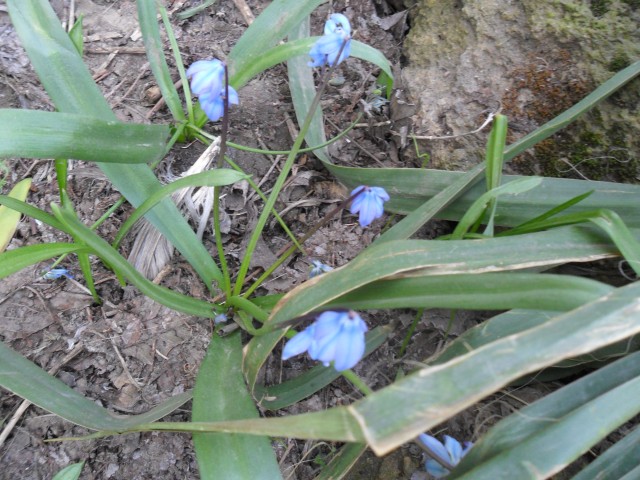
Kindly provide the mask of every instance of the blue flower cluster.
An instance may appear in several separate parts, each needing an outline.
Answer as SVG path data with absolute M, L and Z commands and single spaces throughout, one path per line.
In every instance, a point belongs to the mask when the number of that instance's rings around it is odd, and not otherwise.
M 356 365 L 364 355 L 365 347 L 365 333 L 368 329 L 365 323 L 355 311 L 325 311 L 308 327 L 288 341 L 283 350 L 282 359 L 285 360 L 308 351 L 311 359 L 321 361 L 327 367 L 333 362 L 335 370 L 340 371 L 349 369 Z
M 332 14 L 329 19 L 325 24 L 324 30 L 324 34 L 313 46 L 309 54 L 313 60 L 307 64 L 311 67 L 319 67 L 327 65 L 332 66 L 339 64 L 343 61 L 350 55 L 351 43 L 351 28 L 348 18 L 341 14 Z
M 351 191 L 351 197 L 356 196 L 352 202 L 350 210 L 352 214 L 359 213 L 359 222 L 362 227 L 368 226 L 376 219 L 382 216 L 384 212 L 383 203 L 390 199 L 388 193 L 381 187 L 376 187 L 360 186 Z
M 225 64 L 218 59 L 197 61 L 190 66 L 186 73 L 187 76 L 190 80 L 190 86 L 193 93 L 199 97 L 200 104 L 203 110 L 209 119 L 213 121 L 219 120 L 224 114 L 225 76 Z M 239 104 L 239 97 L 234 87 L 228 86 L 228 91 L 229 95 L 228 104 Z
M 444 444 L 432 436 L 425 434 L 421 434 L 418 439 L 435 455 L 441 459 L 443 463 L 450 465 L 453 467 L 457 465 L 473 446 L 473 442 L 464 442 L 464 447 L 455 439 L 447 435 L 444 436 Z M 436 478 L 441 478 L 446 476 L 451 472 L 440 463 L 434 459 L 429 458 L 425 463 L 426 472 Z

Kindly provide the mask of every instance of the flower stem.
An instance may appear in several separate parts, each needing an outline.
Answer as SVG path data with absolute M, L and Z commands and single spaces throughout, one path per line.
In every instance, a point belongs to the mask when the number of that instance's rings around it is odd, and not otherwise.
M 341 372 L 341 374 L 359 390 L 366 396 L 371 396 L 374 392 L 357 374 L 350 369 L 348 369 Z
M 334 65 L 325 73 L 316 93 L 303 124 L 284 165 L 277 179 L 267 202 L 262 211 L 249 242 L 237 276 L 236 282 L 233 291 L 233 295 L 239 295 L 241 291 L 248 271 L 251 258 L 272 209 L 297 156 L 303 142 L 311 124 L 314 113 L 320 103 L 321 97 L 328 83 L 329 77 L 336 65 Z M 339 51 L 338 58 L 346 44 L 346 40 Z

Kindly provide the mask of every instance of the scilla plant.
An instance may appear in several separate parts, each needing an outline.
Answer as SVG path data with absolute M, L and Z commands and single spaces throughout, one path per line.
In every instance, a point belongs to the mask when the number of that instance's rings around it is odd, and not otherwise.
M 367 447 L 381 456 L 412 440 L 425 449 L 425 468 L 431 475 L 456 478 L 545 478 L 553 475 L 640 411 L 640 365 L 632 337 L 640 331 L 640 288 L 634 283 L 618 288 L 587 278 L 543 272 L 555 265 L 621 256 L 636 274 L 640 271 L 640 188 L 634 185 L 501 175 L 503 163 L 556 132 L 638 75 L 640 62 L 627 67 L 559 117 L 506 147 L 507 118 L 496 115 L 484 162 L 465 173 L 420 169 L 362 169 L 336 166 L 327 153 L 319 101 L 332 67 L 355 56 L 376 63 L 390 80 L 390 66 L 379 52 L 352 39 L 349 20 L 340 14 L 331 15 L 320 38 L 308 37 L 308 15 L 324 1 L 274 0 L 244 34 L 224 60 L 201 59 L 185 70 L 168 28 L 183 81 L 199 97 L 200 107 L 194 107 L 189 91 L 185 97 L 186 113 L 163 58 L 154 1 L 138 0 L 139 17 L 152 70 L 175 121 L 173 126 L 118 123 L 81 61 L 81 55 L 45 0 L 8 0 L 11 19 L 57 112 L 0 110 L 0 155 L 8 157 L 79 159 L 95 162 L 135 209 L 111 245 L 83 223 L 66 192 L 65 160 L 56 160 L 61 201 L 45 213 L 14 195 L 0 196 L 0 204 L 68 234 L 72 242 L 19 247 L 0 254 L 0 278 L 26 267 L 67 253 L 76 255 L 85 283 L 97 298 L 88 256 L 98 256 L 123 282 L 136 286 L 142 294 L 177 310 L 223 323 L 232 318 L 244 332 L 213 336 L 193 391 L 172 398 L 143 415 L 116 416 L 63 384 L 4 344 L 0 344 L 0 385 L 41 407 L 79 425 L 98 431 L 95 436 L 154 430 L 192 433 L 202 478 L 281 478 L 270 437 L 317 439 L 342 443 L 339 453 L 320 473 L 318 478 L 342 478 Z M 218 199 L 220 187 L 251 177 L 237 169 L 225 155 L 227 111 L 242 98 L 242 86 L 260 71 L 285 60 L 300 130 L 261 213 L 237 272 L 230 271 L 219 234 L 218 203 L 213 210 L 218 262 L 212 258 L 168 197 L 185 186 L 213 186 Z M 368 225 L 387 210 L 406 215 L 345 266 L 334 269 L 315 263 L 313 278 L 281 296 L 258 298 L 258 287 L 313 231 L 293 241 L 277 262 L 254 281 L 248 273 L 251 256 L 304 140 L 330 171 L 353 191 L 340 208 L 349 206 L 362 225 Z M 441 308 L 503 311 L 447 344 L 443 350 L 374 392 L 351 369 L 401 328 L 396 322 L 371 328 L 358 311 L 401 308 Z M 443 443 L 427 432 L 488 395 L 542 369 L 552 378 L 587 369 L 594 370 L 499 422 L 472 445 L 446 436 Z M 152 283 L 132 267 L 116 248 L 132 224 L 144 215 L 188 260 L 210 293 L 211 301 L 192 298 Z M 212 138 L 201 128 L 208 119 L 222 121 L 221 152 L 215 169 L 160 186 L 151 168 L 179 140 L 194 136 L 206 141 Z M 342 375 L 362 391 L 365 397 L 348 405 L 310 413 L 261 418 L 257 409 L 278 410 L 302 400 Z M 605 470 L 617 479 L 637 470 L 637 460 L 631 454 L 640 434 L 636 429 L 590 464 L 577 478 L 594 478 Z M 258 373 L 286 336 L 290 338 L 279 355 L 286 360 L 306 352 L 317 365 L 293 379 L 277 385 L 261 385 Z M 426 222 L 435 217 L 458 221 L 455 230 L 444 239 L 410 239 Z M 192 422 L 155 422 L 193 397 Z M 319 69 L 319 84 L 313 80 L 312 68 Z M 404 345 L 410 341 L 414 325 L 406 332 Z

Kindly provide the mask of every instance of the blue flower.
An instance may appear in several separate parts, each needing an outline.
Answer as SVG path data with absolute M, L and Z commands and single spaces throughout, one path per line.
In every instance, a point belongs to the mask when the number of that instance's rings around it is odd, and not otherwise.
M 383 203 L 389 200 L 390 198 L 386 191 L 381 187 L 376 187 L 360 186 L 351 191 L 351 197 L 356 196 L 351 205 L 350 210 L 352 214 L 359 213 L 359 222 L 362 227 L 368 226 L 376 219 L 382 216 L 384 212 Z
M 225 68 L 224 63 L 217 59 L 197 61 L 189 67 L 186 74 L 190 81 L 190 86 L 193 93 L 198 96 L 202 109 L 210 120 L 215 121 L 219 120 L 224 114 L 225 74 Z M 238 104 L 239 100 L 237 92 L 233 87 L 228 86 L 229 98 L 229 104 Z
M 365 333 L 368 329 L 365 323 L 355 311 L 326 311 L 321 314 L 314 323 L 288 341 L 283 350 L 282 359 L 286 360 L 301 353 L 308 352 L 311 359 L 321 361 L 327 367 L 333 361 L 335 370 L 340 371 L 349 369 L 356 365 L 364 355 L 365 347 Z
M 315 260 L 313 261 L 312 262 L 312 266 L 309 274 L 309 278 L 313 278 L 322 274 L 330 271 L 334 269 L 333 268 L 319 261 Z
M 320 67 L 328 64 L 330 66 L 336 65 L 342 62 L 350 55 L 351 41 L 351 28 L 348 18 L 341 14 L 332 14 L 329 20 L 325 23 L 324 34 L 313 46 L 309 54 L 313 60 L 307 64 L 311 67 Z
M 444 444 L 432 436 L 425 434 L 420 434 L 419 439 L 431 452 L 442 460 L 442 463 L 455 467 L 473 446 L 473 442 L 464 442 L 464 447 L 455 439 L 447 435 L 444 436 Z M 448 475 L 451 472 L 435 459 L 429 458 L 425 463 L 426 471 L 435 478 L 441 478 Z
M 53 280 L 58 279 L 62 277 L 67 277 L 65 278 L 73 279 L 73 277 L 66 268 L 53 268 L 43 274 L 43 278 L 49 280 Z
M 227 314 L 221 313 L 214 317 L 214 324 L 217 325 L 222 323 L 226 323 L 228 320 Z

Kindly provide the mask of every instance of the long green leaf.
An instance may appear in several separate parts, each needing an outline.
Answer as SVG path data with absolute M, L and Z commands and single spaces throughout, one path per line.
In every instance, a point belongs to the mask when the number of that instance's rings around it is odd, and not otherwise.
M 498 478 L 526 478 L 534 472 L 537 478 L 548 478 L 562 470 L 605 436 L 640 412 L 640 376 L 639 376 L 603 394 L 599 397 L 582 405 L 564 417 L 548 423 L 545 428 L 533 435 L 516 443 L 512 443 L 511 447 L 466 473 L 456 478 L 470 480 L 492 480 Z
M 240 334 L 237 333 L 223 339 L 216 335 L 213 335 L 207 354 L 200 367 L 194 391 L 192 421 L 197 422 L 210 422 L 243 419 L 259 418 L 255 405 L 247 390 L 240 367 L 242 353 Z M 194 433 L 193 438 L 200 475 L 202 479 L 276 479 L 281 477 L 276 459 L 268 437 L 222 433 Z
M 573 276 L 530 273 L 488 273 L 486 274 L 431 275 L 408 278 L 381 280 L 370 283 L 333 301 L 328 305 L 354 309 L 415 308 L 463 308 L 477 310 L 538 309 L 566 311 L 580 306 L 612 291 L 613 287 L 590 279 Z
M 272 47 L 285 37 L 297 25 L 317 7 L 327 0 L 309 0 L 305 1 L 295 0 L 274 0 L 256 19 L 241 37 L 230 52 L 228 58 L 231 77 L 244 70 L 257 61 Z
M 144 423 L 152 422 L 172 412 L 191 398 L 191 393 L 183 393 L 172 397 L 145 413 L 131 416 L 117 415 L 100 406 L 96 402 L 81 395 L 4 344 L 0 341 L 0 385 L 5 388 L 36 405 L 73 423 L 95 430 L 103 430 L 122 431 Z
M 72 464 L 59 471 L 53 478 L 52 480 L 77 480 L 80 476 L 84 465 L 84 461 L 78 463 Z
M 364 433 L 371 448 L 378 454 L 384 454 L 440 423 L 446 418 L 470 406 L 481 398 L 525 374 L 542 369 L 563 359 L 586 353 L 636 334 L 640 329 L 640 284 L 631 284 L 597 300 L 524 332 L 507 337 L 441 365 L 426 368 L 404 378 L 353 405 L 354 415 L 361 419 Z M 416 392 L 412 396 L 405 392 Z
M 347 474 L 367 448 L 366 444 L 360 443 L 349 443 L 341 447 L 340 450 L 322 470 L 315 480 L 339 480 L 345 478 Z
M 0 131 L 0 157 L 55 158 L 72 158 L 81 160 L 120 163 L 146 163 L 162 158 L 169 131 L 168 126 L 158 125 L 127 124 L 122 122 L 108 121 L 84 115 L 30 110 L 0 109 L 0 124 L 4 126 Z
M 12 250 L 6 251 L 0 254 L 0 278 L 4 278 L 29 266 L 61 255 L 83 251 L 88 251 L 86 248 L 80 245 L 64 243 L 53 243 L 51 244 L 42 244 L 30 245 Z
M 172 309 L 207 318 L 215 317 L 214 305 L 187 295 L 180 294 L 169 289 L 155 284 L 144 277 L 123 257 L 107 242 L 83 224 L 71 213 L 55 205 L 51 205 L 57 219 L 65 224 L 77 242 L 88 247 L 108 265 L 134 285 L 145 295 L 158 302 Z
M 49 3 L 45 0 L 8 0 L 7 4 L 13 24 L 30 59 L 44 87 L 59 111 L 95 117 L 105 121 L 118 121 L 110 109 L 68 36 L 61 27 L 60 23 Z M 206 249 L 198 239 L 176 207 L 168 199 L 148 213 L 147 218 L 184 256 L 197 272 L 208 287 L 222 280 L 222 274 Z M 160 183 L 147 165 L 116 165 L 105 163 L 97 163 L 118 190 L 135 206 L 140 205 L 149 194 L 160 188 Z
M 406 275 L 412 272 L 418 275 L 444 275 L 466 273 L 486 273 L 521 269 L 565 263 L 572 261 L 590 261 L 617 253 L 615 246 L 599 232 L 583 227 L 565 227 L 551 231 L 513 237 L 450 241 L 402 240 L 386 242 L 367 249 L 347 265 L 306 282 L 286 294 L 274 309 L 267 324 L 276 324 L 308 313 L 348 293 L 373 282 L 398 275 Z
M 137 0 L 138 17 L 140 25 L 141 32 L 143 36 L 147 58 L 155 79 L 161 91 L 163 97 L 176 122 L 185 121 L 186 119 L 178 93 L 171 77 L 164 53 L 163 44 L 160 34 L 157 17 L 158 12 L 155 0 Z
M 61 231 L 68 233 L 64 225 L 54 218 L 55 217 L 35 207 L 17 199 L 4 195 L 0 195 L 0 205 L 3 205 L 22 214 L 40 221 Z
M 640 465 L 640 428 L 636 427 L 632 432 L 616 443 L 605 452 L 593 461 L 578 474 L 571 479 L 573 480 L 618 480 L 622 479 L 624 475 L 631 472 Z M 638 478 L 637 475 L 631 478 Z

